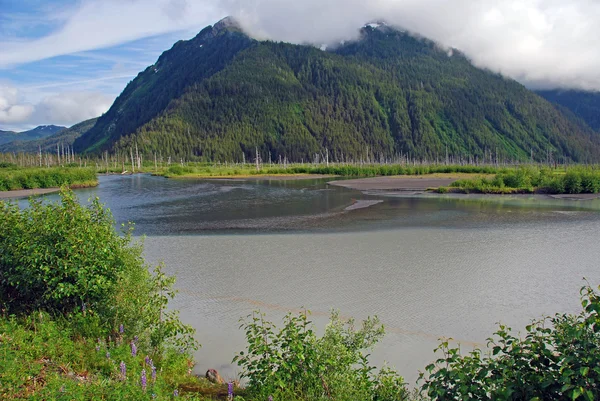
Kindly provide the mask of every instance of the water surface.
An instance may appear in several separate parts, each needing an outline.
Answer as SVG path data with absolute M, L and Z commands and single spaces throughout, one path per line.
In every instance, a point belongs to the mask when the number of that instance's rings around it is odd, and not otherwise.
M 311 309 L 315 322 L 322 328 L 332 307 L 345 316 L 359 319 L 378 314 L 389 333 L 373 354 L 373 362 L 380 364 L 386 360 L 412 382 L 419 371 L 436 357 L 432 352 L 441 337 L 453 337 L 467 348 L 483 344 L 500 321 L 521 329 L 532 319 L 557 312 L 578 312 L 580 288 L 585 277 L 593 284 L 600 283 L 599 259 L 600 201 L 553 200 L 541 197 L 422 196 L 418 197 L 366 195 L 350 190 L 327 186 L 325 180 L 270 182 L 175 180 L 140 175 L 101 177 L 99 188 L 77 191 L 81 198 L 97 195 L 111 208 L 118 222 L 135 221 L 137 234 L 147 234 L 145 255 L 150 263 L 166 262 L 167 271 L 177 275 L 179 293 L 174 306 L 181 309 L 183 319 L 197 328 L 203 348 L 197 353 L 198 373 L 216 367 L 227 377 L 234 377 L 239 370 L 230 364 L 233 355 L 244 348 L 243 334 L 238 328 L 238 319 L 259 308 L 277 321 L 289 310 Z M 356 200 L 383 201 L 366 208 L 346 211 Z

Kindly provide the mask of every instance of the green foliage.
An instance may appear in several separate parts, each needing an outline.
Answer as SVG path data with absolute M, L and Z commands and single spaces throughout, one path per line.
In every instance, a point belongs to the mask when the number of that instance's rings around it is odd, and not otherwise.
M 176 346 L 188 351 L 196 347 L 191 328 L 181 323 L 175 312 L 167 312 L 167 303 L 174 295 L 172 285 L 174 280 L 164 275 L 160 266 L 151 274 L 142 257 L 142 245 L 132 243 L 132 228 L 125 229 L 122 236 L 116 231 L 111 213 L 96 198 L 87 206 L 82 206 L 71 191 L 62 190 L 60 203 L 45 203 L 31 198 L 29 207 L 21 210 L 17 204 L 0 202 L 0 304 L 11 313 L 24 314 L 39 310 L 46 311 L 56 316 L 69 316 L 81 329 L 83 335 L 98 336 L 114 333 L 121 323 L 146 340 L 158 351 L 167 346 Z
M 254 312 L 242 325 L 245 331 L 248 343 L 247 351 L 240 354 L 233 359 L 245 370 L 243 374 L 248 380 L 248 392 L 257 399 L 265 399 L 270 395 L 276 400 L 323 400 L 327 399 L 346 400 L 404 400 L 409 396 L 402 378 L 388 368 L 384 368 L 378 373 L 373 373 L 375 368 L 369 365 L 367 352 L 384 336 L 384 331 L 377 318 L 365 320 L 360 328 L 355 328 L 353 319 L 345 323 L 337 313 L 333 313 L 324 335 L 319 338 L 315 333 L 312 324 L 308 319 L 308 312 L 287 315 L 284 319 L 284 326 L 279 330 L 259 312 Z
M 71 167 L 71 168 L 56 167 L 58 168 L 36 168 L 14 169 L 9 168 L 0 170 L 0 191 L 5 191 L 23 189 L 50 188 L 65 186 L 93 186 L 97 185 L 96 172 L 92 169 Z
M 538 94 L 551 102 L 563 107 L 573 114 L 577 118 L 581 119 L 595 131 L 600 132 L 600 92 L 591 92 L 572 90 L 547 90 L 545 91 L 537 91 Z
M 534 193 L 532 192 L 555 194 L 573 194 L 590 193 L 595 194 L 600 192 L 600 171 L 595 167 L 576 167 L 570 168 L 564 173 L 547 168 L 538 168 L 530 166 L 516 169 L 505 169 L 501 171 L 493 178 L 480 178 L 459 180 L 450 185 L 462 192 L 487 193 L 503 194 L 508 193 Z
M 167 349 L 159 356 L 153 355 L 153 350 L 139 338 L 137 345 L 137 354 L 133 357 L 130 343 L 135 340 L 135 333 L 126 328 L 125 333 L 101 338 L 80 336 L 72 321 L 62 318 L 52 318 L 44 313 L 36 312 L 27 317 L 0 317 L 0 400 L 22 399 L 41 400 L 146 400 L 173 400 L 173 391 L 179 387 L 192 386 L 196 388 L 209 390 L 213 387 L 205 381 L 194 377 L 188 373 L 191 363 L 189 355 L 183 354 L 172 348 Z M 141 370 L 146 370 L 147 386 L 145 392 L 141 385 Z M 182 393 L 181 399 L 206 399 L 198 395 L 186 395 Z M 121 376 L 120 365 L 122 360 L 126 367 L 126 377 Z M 156 367 L 156 381 L 152 377 L 152 365 Z M 151 365 L 146 357 L 152 359 Z
M 590 287 L 583 287 L 582 292 L 583 311 L 578 315 L 561 314 L 535 322 L 526 327 L 526 334 L 523 338 L 515 336 L 508 327 L 501 325 L 494 338 L 489 339 L 491 354 L 476 350 L 467 355 L 461 355 L 460 350 L 450 346 L 448 342 L 443 342 L 438 349 L 444 355 L 426 368 L 428 375 L 421 374 L 423 391 L 433 400 L 582 400 L 591 401 L 600 397 L 600 295 Z

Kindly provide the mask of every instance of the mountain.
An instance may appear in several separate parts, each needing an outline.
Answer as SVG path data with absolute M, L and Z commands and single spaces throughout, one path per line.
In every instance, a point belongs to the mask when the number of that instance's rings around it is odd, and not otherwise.
M 69 128 L 65 128 L 60 130 L 54 134 L 46 137 L 42 139 L 25 141 L 21 140 L 17 140 L 0 145 L 0 153 L 18 152 L 31 153 L 37 153 L 41 147 L 42 152 L 55 152 L 58 145 L 71 146 L 77 138 L 89 131 L 95 124 L 98 118 L 94 118 L 75 125 Z
M 546 90 L 537 92 L 540 96 L 553 103 L 572 112 L 575 116 L 581 119 L 595 131 L 600 132 L 600 92 L 568 90 Z
M 313 47 L 250 39 L 230 18 L 201 31 L 194 39 L 177 43 L 130 83 L 108 111 L 89 132 L 74 142 L 75 151 L 96 152 L 105 150 L 128 153 L 137 145 L 142 153 L 208 160 L 235 161 L 254 159 L 257 148 L 263 160 L 287 157 L 291 161 L 311 160 L 328 149 L 330 160 L 350 160 L 394 158 L 404 155 L 442 161 L 446 154 L 467 159 L 530 159 L 545 160 L 550 150 L 556 158 L 564 157 L 576 161 L 591 161 L 600 159 L 600 138 L 590 129 L 569 119 L 548 102 L 514 81 L 473 66 L 464 55 L 454 49 L 442 49 L 433 42 L 381 24 L 367 25 L 362 30 L 360 39 L 323 51 Z
M 51 125 L 42 125 L 44 126 L 39 126 L 31 130 L 18 133 L 14 132 L 6 131 L 0 131 L 0 144 L 5 144 L 14 141 L 30 141 L 47 137 L 52 135 L 66 128 L 66 127 Z

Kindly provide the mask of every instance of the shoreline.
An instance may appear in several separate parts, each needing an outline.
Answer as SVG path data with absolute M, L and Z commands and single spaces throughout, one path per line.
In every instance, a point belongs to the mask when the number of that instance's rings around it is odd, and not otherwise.
M 55 193 L 57 193 L 62 189 L 59 187 L 54 187 L 50 188 L 21 189 L 8 191 L 0 191 L 0 200 L 5 199 L 13 199 L 28 198 L 32 196 L 38 196 Z M 92 188 L 98 186 L 98 182 L 93 183 L 83 184 L 78 184 L 68 185 L 67 187 L 71 189 L 75 189 Z
M 208 180 L 231 181 L 259 181 L 263 180 L 286 181 L 301 180 L 324 179 L 337 177 L 334 175 L 306 174 L 268 174 L 262 175 L 258 174 L 254 175 L 233 175 L 213 176 L 189 174 L 187 175 L 175 176 L 155 175 L 160 176 L 170 179 L 197 179 Z
M 408 192 L 413 193 L 426 192 L 430 192 L 433 188 L 446 187 L 461 178 L 458 177 L 447 177 L 439 176 L 435 177 L 427 176 L 387 176 L 385 177 L 377 177 L 332 181 L 328 182 L 329 185 L 360 191 L 368 191 L 373 192 L 377 191 L 390 192 Z

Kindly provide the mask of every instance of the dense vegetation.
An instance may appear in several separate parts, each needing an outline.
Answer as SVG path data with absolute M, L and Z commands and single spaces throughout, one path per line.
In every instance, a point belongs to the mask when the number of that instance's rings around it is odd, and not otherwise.
M 600 92 L 565 90 L 546 90 L 536 92 L 549 101 L 567 110 L 577 117 L 581 119 L 595 131 L 600 132 Z
M 294 162 L 319 160 L 369 162 L 385 160 L 426 159 L 431 162 L 451 160 L 457 163 L 464 161 L 497 162 L 512 160 L 560 161 L 564 159 L 584 162 L 597 160 L 600 155 L 599 138 L 589 129 L 570 120 L 541 98 L 515 82 L 474 67 L 460 52 L 450 54 L 433 43 L 387 27 L 364 28 L 362 39 L 330 51 L 322 51 L 312 47 L 252 40 L 234 27 L 218 24 L 203 30 L 195 39 L 178 43 L 130 83 L 112 107 L 87 134 L 75 142 L 76 151 L 110 151 L 128 154 L 138 148 L 145 157 L 231 162 L 255 159 L 257 154 L 265 162 L 283 159 Z
M 52 125 L 47 125 L 45 126 L 39 126 L 33 129 L 19 133 L 10 131 L 0 131 L 0 145 L 10 142 L 15 141 L 30 141 L 44 138 L 52 135 L 65 129 L 65 127 Z
M 141 257 L 142 247 L 132 242 L 131 230 L 125 227 L 121 235 L 115 230 L 112 216 L 96 199 L 88 206 L 81 206 L 71 192 L 63 191 L 61 203 L 45 204 L 31 199 L 30 207 L 22 210 L 16 205 L 0 202 L 0 366 L 0 399 L 128 399 L 132 400 L 149 399 L 151 394 L 170 400 L 179 382 L 192 380 L 187 372 L 190 367 L 191 353 L 197 346 L 191 329 L 180 322 L 177 313 L 166 309 L 168 300 L 175 294 L 172 289 L 173 279 L 166 276 L 159 266 L 151 273 Z M 147 382 L 142 383 L 143 372 Z
M 40 168 L 29 168 L 23 169 L 7 163 L 0 163 L 0 191 L 4 191 L 24 189 L 49 188 L 57 188 L 62 186 L 79 187 L 87 187 L 97 185 L 97 180 L 96 171 L 90 168 L 68 167 Z
M 218 165 L 203 163 L 195 163 L 183 166 L 177 165 L 169 166 L 156 174 L 171 177 L 216 177 L 239 176 L 282 175 L 303 175 L 307 174 L 322 175 L 333 175 L 347 177 L 365 177 L 411 175 L 423 175 L 441 173 L 492 174 L 506 169 L 492 166 L 450 165 L 446 166 L 438 165 L 421 165 L 417 166 L 397 165 L 309 165 L 293 164 L 285 166 L 264 166 L 257 170 L 253 165 Z
M 581 167 L 571 167 L 566 171 L 558 171 L 548 168 L 524 167 L 516 169 L 506 169 L 501 171 L 492 178 L 481 177 L 459 180 L 453 183 L 450 188 L 440 188 L 438 192 L 445 192 L 456 189 L 461 192 L 488 193 L 529 193 L 566 194 L 580 194 L 584 193 L 595 194 L 600 193 L 600 170 L 594 167 L 589 168 Z
M 11 143 L 0 144 L 0 153 L 36 153 L 40 152 L 47 153 L 57 153 L 57 147 L 62 148 L 66 146 L 72 146 L 76 139 L 91 129 L 95 124 L 98 118 L 94 118 L 80 123 L 68 128 L 64 128 L 49 136 L 36 140 L 15 138 Z

